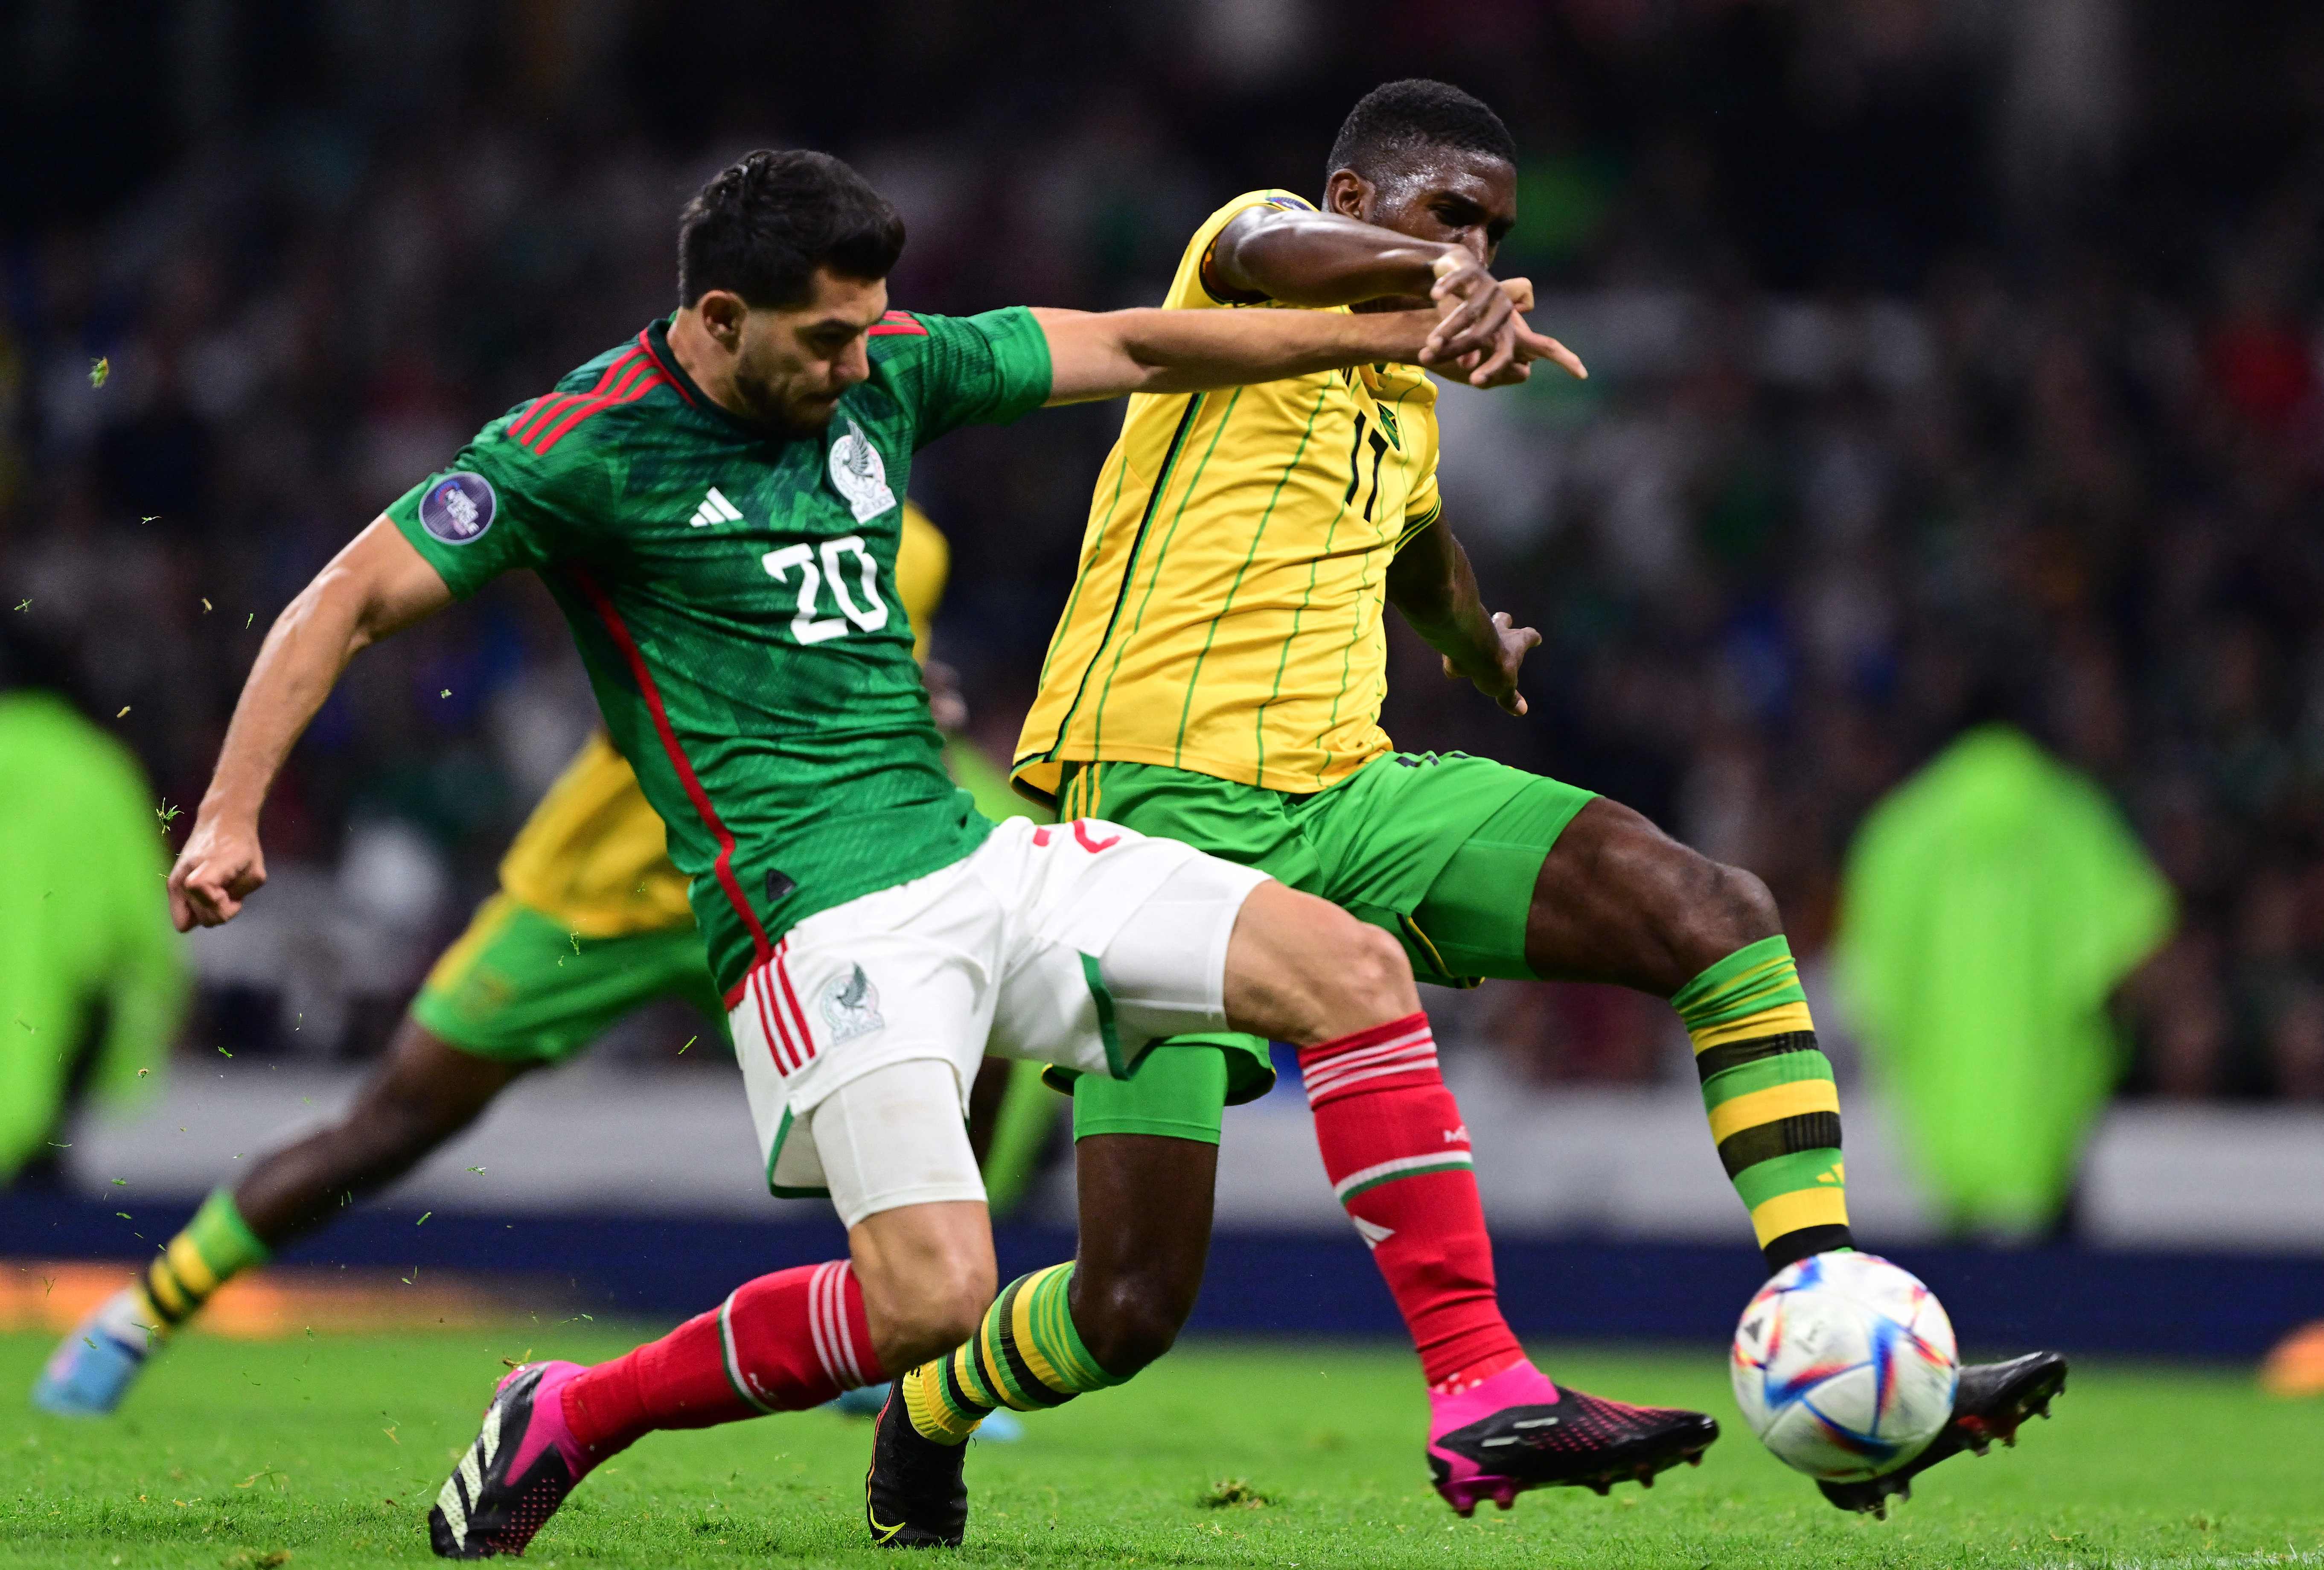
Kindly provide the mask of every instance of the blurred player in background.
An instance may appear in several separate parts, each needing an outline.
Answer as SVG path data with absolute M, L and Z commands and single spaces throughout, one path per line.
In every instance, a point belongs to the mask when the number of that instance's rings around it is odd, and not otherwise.
M 1710 862 L 1618 803 L 1480 757 L 1397 754 L 1377 723 L 1387 675 L 1383 605 L 1392 603 L 1458 677 L 1519 716 L 1518 668 L 1539 635 L 1485 609 L 1465 553 L 1440 516 L 1434 385 L 1415 367 L 1379 365 L 1218 393 L 1136 397 L 1097 483 L 1076 585 L 1052 642 L 1013 767 L 1019 787 L 1070 817 L 1100 817 L 1262 870 L 1397 935 L 1418 978 L 1459 986 L 1486 976 L 1617 982 L 1671 1001 L 1692 1034 L 1712 1133 L 1772 1272 L 1818 1251 L 1849 1248 L 1838 1098 L 1771 895 L 1749 872 Z M 1310 1048 L 1300 1060 L 1326 1172 L 1396 1298 L 1420 1354 L 1433 1407 L 1426 1456 L 1439 1492 L 1461 1513 L 1536 1486 L 1643 1478 L 1700 1453 L 1717 1429 L 1704 1415 L 1637 1408 L 1555 1385 L 1529 1362 L 1501 1313 L 1465 1127 L 1426 1038 L 1381 1037 Z M 963 1442 L 992 1408 L 1053 1406 L 1085 1388 L 1011 1367 L 1012 1317 L 1076 1271 L 1071 1316 L 1098 1365 L 1117 1381 L 1167 1349 L 1198 1293 L 1210 1217 L 1157 1211 L 1145 1194 L 1210 1189 L 1223 1105 L 1262 1094 L 1274 1078 L 1263 1040 L 1207 1036 L 1158 1045 L 1129 1078 L 1074 1085 L 1082 1256 L 1006 1288 L 973 1344 L 904 1378 L 880 1423 L 870 1488 L 875 1538 L 893 1520 L 912 1541 L 960 1541 Z M 1516 217 L 1515 143 L 1489 106 L 1442 82 L 1385 84 L 1355 106 L 1331 149 L 1322 209 L 1288 190 L 1250 191 L 1217 210 L 1188 243 L 1165 305 L 1185 309 L 1394 309 L 1448 281 L 1479 281 Z M 2040 1355 L 1964 1372 L 1955 1425 L 1914 1463 L 1875 1483 L 1823 1487 L 1842 1508 L 1874 1510 L 1914 1473 L 2006 1428 L 2063 1381 L 2062 1362 Z
M 2051 754 L 2024 731 L 1997 717 L 1972 725 L 1872 808 L 1857 832 L 1847 860 L 1834 955 L 1868 1068 L 1886 1089 L 1917 1172 L 1954 1234 L 2027 1242 L 2063 1227 L 2089 1135 L 2129 1060 L 2109 1006 L 2118 989 L 2170 938 L 2176 918 L 2172 890 L 2101 786 Z
M 239 1184 L 217 1189 L 138 1279 L 102 1305 L 60 1343 L 32 1392 L 35 1404 L 60 1414 L 99 1415 L 115 1408 L 150 1354 L 227 1281 L 397 1179 L 472 1122 L 511 1082 L 531 1070 L 571 1061 L 623 1015 L 665 996 L 693 1004 L 730 1051 L 724 1015 L 681 874 L 669 860 L 665 830 L 629 766 L 602 732 L 595 734 L 537 806 L 500 864 L 501 886 L 431 970 L 381 1066 L 332 1124 L 264 1156 Z M 1023 1110 L 1046 1099 L 1035 1066 L 991 1064 L 977 1134 L 990 1184 L 1006 1199 L 1019 1193 L 1047 1126 Z M 922 660 L 949 564 L 945 539 L 916 506 L 904 505 L 897 589 Z M 940 666 L 930 678 L 945 708 L 947 767 L 987 809 L 1005 812 L 1011 801 L 999 771 L 962 735 L 965 706 Z M 129 1057 L 161 1063 L 145 1008 L 120 1011 L 122 1044 L 105 1052 L 100 1076 L 119 1081 L 130 1073 Z M 155 837 L 141 799 L 134 816 L 149 821 L 135 833 L 69 841 L 21 815 L 0 823 L 0 833 L 20 823 L 46 844 L 122 846 L 124 856 Z M 149 887 L 165 869 L 156 847 L 128 888 L 147 936 L 167 939 L 167 925 Z M 0 707 L 0 766 L 44 767 L 52 751 L 7 745 L 13 706 Z M 42 793 L 58 810 L 115 810 L 113 791 L 77 792 L 60 788 Z M 62 881 L 37 873 L 32 887 L 66 886 L 76 912 L 108 886 L 106 879 Z M 62 708 L 51 703 L 36 711 L 54 732 Z M 10 942 L 0 962 L 41 951 Z M 10 1113 L 40 1104 L 30 1095 L 8 1099 Z M 117 974 L 133 985 L 144 971 L 124 962 Z
M 123 1101 L 157 1087 L 182 1014 L 188 986 L 180 948 L 154 898 L 167 863 L 155 799 L 129 750 L 86 719 L 67 697 L 63 667 L 35 637 L 12 626 L 0 631 L 0 864 L 8 870 L 0 882 L 0 1185 L 56 1180 L 70 1113 L 85 1098 Z

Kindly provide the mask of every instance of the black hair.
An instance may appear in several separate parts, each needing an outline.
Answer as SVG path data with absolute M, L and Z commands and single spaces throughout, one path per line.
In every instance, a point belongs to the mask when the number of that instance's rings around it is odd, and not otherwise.
M 844 161 L 822 152 L 802 150 L 752 151 L 715 175 L 688 201 L 679 218 L 678 273 L 680 305 L 693 305 L 709 290 L 730 290 L 755 308 L 795 307 L 809 299 L 818 266 L 850 279 L 881 280 L 895 267 L 905 241 L 905 225 L 892 206 Z
M 1452 148 L 1486 154 L 1514 164 L 1517 154 L 1514 139 L 1497 114 L 1479 98 L 1450 84 L 1425 78 L 1408 78 L 1385 83 L 1363 96 L 1343 121 L 1330 152 L 1324 177 L 1347 168 L 1370 181 L 1382 161 L 1431 148 Z

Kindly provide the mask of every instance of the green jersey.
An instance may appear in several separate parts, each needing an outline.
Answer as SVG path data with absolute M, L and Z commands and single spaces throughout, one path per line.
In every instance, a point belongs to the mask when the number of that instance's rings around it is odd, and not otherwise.
M 1052 383 L 1046 338 L 1028 310 L 1014 308 L 962 319 L 892 311 L 870 331 L 871 377 L 844 394 L 825 431 L 803 439 L 776 437 L 719 409 L 679 367 L 660 321 L 487 426 L 446 471 L 413 488 L 387 514 L 459 596 L 505 570 L 537 569 L 569 620 L 609 730 L 666 825 L 722 989 L 731 993 L 785 929 L 812 913 L 948 865 L 976 848 L 991 827 L 947 777 L 894 576 L 903 498 L 915 450 L 963 423 L 1010 421 L 1045 402 Z
M 160 879 L 169 864 L 153 798 L 141 770 L 126 749 L 55 697 L 28 690 L 0 693 L 0 861 L 10 872 L 0 890 L 0 1187 L 30 1160 L 46 1155 L 77 1085 L 116 1101 L 152 1088 L 166 1070 L 170 1041 L 182 1015 L 187 983 L 180 942 L 171 928 Z

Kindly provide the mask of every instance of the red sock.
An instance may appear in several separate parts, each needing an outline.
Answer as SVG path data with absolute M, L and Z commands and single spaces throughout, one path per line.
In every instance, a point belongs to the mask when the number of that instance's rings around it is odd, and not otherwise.
M 883 1378 L 872 1345 L 861 1290 L 846 1261 L 837 1261 L 763 1275 L 735 1290 L 717 1310 L 696 1316 L 663 1337 L 574 1377 L 563 1390 L 564 1417 L 576 1439 L 602 1456 L 655 1429 L 703 1427 L 771 1412 L 810 1408 L 847 1390 Z
M 1489 1242 L 1471 1167 L 1470 1143 L 1457 1104 L 1442 1081 L 1427 1016 L 1416 1013 L 1302 1050 L 1298 1056 L 1325 1170 L 1397 1300 L 1431 1385 L 1474 1382 L 1522 1360 L 1524 1353 L 1499 1309 Z

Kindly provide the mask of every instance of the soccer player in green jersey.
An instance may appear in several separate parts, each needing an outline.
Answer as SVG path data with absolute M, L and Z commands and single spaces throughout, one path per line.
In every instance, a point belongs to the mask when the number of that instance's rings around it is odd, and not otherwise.
M 94 1417 L 113 1412 L 150 1362 L 229 1282 L 346 1213 L 343 1206 L 381 1191 L 472 1122 L 518 1077 L 576 1059 L 616 1020 L 655 998 L 678 998 L 709 1014 L 716 1040 L 732 1049 L 682 876 L 667 858 L 665 829 L 629 766 L 602 733 L 593 734 L 531 812 L 500 865 L 500 886 L 432 969 L 374 1072 L 336 1119 L 242 1163 L 143 1268 L 61 1337 L 32 1392 L 34 1405 L 62 1415 Z M 971 1130 L 996 1215 L 1023 1189 L 1056 1107 L 1035 1063 L 988 1063 L 973 1093 Z M 141 1060 L 154 1064 L 153 1009 L 136 1007 L 134 981 L 150 967 L 123 962 L 103 944 L 77 940 L 64 945 L 0 941 L 0 1011 L 11 1004 L 5 980 L 12 967 L 63 954 L 97 961 L 123 982 L 94 1083 L 117 1088 Z M 896 596 L 923 655 L 947 570 L 948 546 L 933 522 L 906 502 L 896 562 Z M 938 665 L 928 677 L 949 772 L 997 818 L 1013 815 L 1006 777 L 962 734 L 966 710 L 950 674 Z M 42 1010 L 28 1002 L 14 1010 L 43 1032 L 0 1039 L 0 1071 L 14 1060 L 31 1076 L 62 1086 L 71 1079 L 43 1043 L 70 1033 L 51 1029 Z M 55 933 L 108 878 L 84 874 L 59 899 L 42 892 L 60 881 L 33 874 L 27 929 Z M 176 947 L 142 873 L 108 880 L 152 928 L 165 958 Z M 0 824 L 47 854 L 93 838 L 0 813 Z M 56 789 L 16 793 L 61 811 L 98 811 L 119 792 Z M 0 1113 L 16 1113 L 29 1141 L 50 1135 L 35 1114 L 42 1100 L 21 1083 L 0 1095 Z M 28 735 L 0 745 L 0 761 L 25 768 L 46 754 Z M 0 693 L 0 719 L 51 712 Z M 884 1385 L 845 1393 L 874 1415 Z M 12 1149 L 0 1114 L 0 1169 Z M 0 928 L 11 911 L 0 891 Z
M 904 241 L 895 211 L 844 163 L 816 152 L 758 152 L 719 173 L 680 219 L 679 309 L 488 426 L 446 472 L 418 485 L 357 536 L 284 611 L 259 653 L 169 891 L 180 927 L 226 921 L 264 881 L 259 809 L 285 756 L 353 655 L 513 568 L 538 571 L 570 621 L 609 731 L 667 826 L 724 997 L 772 1190 L 829 1195 L 850 1231 L 850 1257 L 761 1277 L 669 1336 L 600 1367 L 530 1364 L 502 1382 L 479 1437 L 430 1511 L 437 1552 L 463 1558 L 520 1550 L 581 1474 L 643 1433 L 799 1408 L 950 1351 L 973 1332 L 993 1296 L 996 1271 L 982 1188 L 962 1122 L 965 1090 L 984 1049 L 1115 1078 L 1158 1037 L 1231 1028 L 1314 1046 L 1371 1032 L 1426 1036 L 1408 965 L 1393 939 L 1260 873 L 1100 822 L 991 824 L 945 777 L 908 626 L 892 608 L 899 505 L 917 448 L 964 423 L 1009 421 L 1047 403 L 1230 386 L 1385 361 L 1463 365 L 1483 385 L 1543 349 L 1495 289 L 1443 291 L 1433 309 L 1367 316 L 1004 309 L 961 319 L 889 310 L 885 282 Z M 1019 1348 L 1051 1378 L 1102 1384 L 1056 1292 Z

